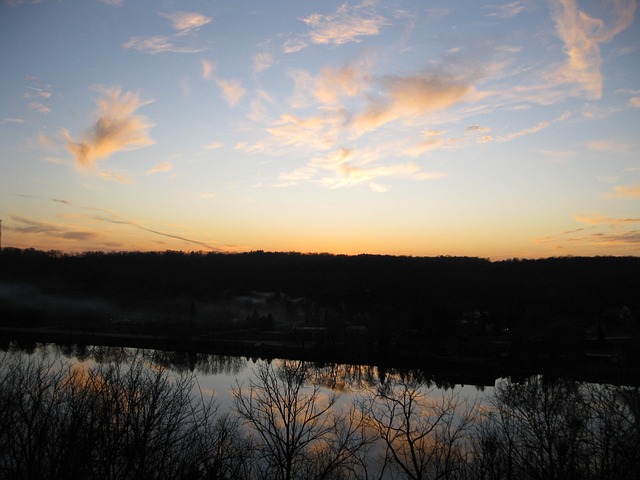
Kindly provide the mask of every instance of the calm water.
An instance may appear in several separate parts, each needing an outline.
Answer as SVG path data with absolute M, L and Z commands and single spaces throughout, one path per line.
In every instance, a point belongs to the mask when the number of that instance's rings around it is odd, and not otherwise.
M 195 374 L 196 386 L 204 395 L 214 397 L 222 409 L 233 409 L 233 403 L 231 390 L 241 385 L 247 386 L 256 379 L 255 370 L 261 364 L 266 362 L 279 363 L 279 359 L 267 360 L 263 359 L 206 354 L 161 351 L 118 347 L 37 344 L 31 347 L 12 350 L 23 355 L 46 356 L 57 361 L 62 365 L 78 365 L 89 369 L 99 363 L 115 361 L 130 361 L 139 356 L 151 364 L 161 365 L 176 373 L 190 371 Z M 340 393 L 339 404 L 347 405 L 366 388 L 375 388 L 382 382 L 394 376 L 411 376 L 424 380 L 426 390 L 434 397 L 439 397 L 443 394 L 457 394 L 460 399 L 468 399 L 472 401 L 482 401 L 494 391 L 492 386 L 480 387 L 469 385 L 440 385 L 426 377 L 418 370 L 404 370 L 384 369 L 374 366 L 325 363 L 311 363 L 312 382 L 322 385 L 325 389 Z

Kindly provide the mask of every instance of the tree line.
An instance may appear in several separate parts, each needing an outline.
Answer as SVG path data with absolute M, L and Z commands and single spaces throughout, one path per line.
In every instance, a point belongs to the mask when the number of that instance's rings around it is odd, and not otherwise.
M 28 249 L 3 248 L 0 252 L 0 282 L 7 284 L 29 284 L 53 295 L 97 298 L 128 306 L 146 304 L 171 297 L 185 296 L 194 300 L 211 298 L 229 291 L 238 292 L 262 291 L 283 293 L 292 298 L 306 297 L 344 311 L 374 313 L 390 308 L 408 313 L 444 314 L 473 309 L 517 315 L 533 310 L 542 313 L 591 316 L 603 313 L 606 309 L 625 305 L 636 311 L 640 308 L 640 279 L 636 273 L 640 267 L 640 257 L 568 257 L 531 260 L 516 259 L 493 262 L 487 259 L 468 257 L 417 257 L 374 255 L 345 255 L 256 252 L 232 254 L 193 252 L 91 252 L 76 254 Z
M 89 366 L 65 363 L 43 354 L 24 355 L 9 350 L 0 361 L 0 478 L 13 479 L 344 479 L 364 480 L 375 479 L 635 479 L 640 465 L 640 389 L 592 384 L 535 376 L 518 383 L 500 382 L 486 403 L 464 398 L 452 390 L 435 392 L 424 379 L 411 373 L 386 375 L 349 398 L 314 381 L 314 370 L 306 362 L 289 360 L 258 363 L 251 380 L 233 387 L 233 408 L 226 412 L 199 389 L 193 372 L 172 372 L 139 356 L 126 362 L 114 360 Z

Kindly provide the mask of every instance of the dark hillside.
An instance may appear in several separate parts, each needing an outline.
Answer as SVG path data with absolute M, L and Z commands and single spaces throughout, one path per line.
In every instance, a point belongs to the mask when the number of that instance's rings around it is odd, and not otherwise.
M 293 342 L 323 352 L 351 352 L 354 356 L 368 354 L 388 356 L 477 356 L 484 358 L 555 358 L 593 356 L 640 366 L 638 342 L 640 311 L 640 257 L 596 257 L 498 261 L 461 257 L 409 257 L 252 252 L 240 254 L 161 252 L 90 253 L 75 255 L 30 250 L 5 249 L 0 252 L 0 326 L 7 328 L 37 328 L 60 334 L 68 331 L 191 339 L 202 342 L 227 341 L 266 345 Z

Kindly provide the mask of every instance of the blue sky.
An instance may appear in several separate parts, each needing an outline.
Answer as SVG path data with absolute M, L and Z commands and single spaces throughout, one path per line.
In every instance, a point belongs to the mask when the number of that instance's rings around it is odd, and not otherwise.
M 13 1 L 0 6 L 0 84 L 0 209 L 4 245 L 68 251 L 125 250 L 284 251 L 418 255 L 464 255 L 499 258 L 571 255 L 637 255 L 640 250 L 640 81 L 640 33 L 636 1 L 460 2 L 432 1 L 278 2 Z

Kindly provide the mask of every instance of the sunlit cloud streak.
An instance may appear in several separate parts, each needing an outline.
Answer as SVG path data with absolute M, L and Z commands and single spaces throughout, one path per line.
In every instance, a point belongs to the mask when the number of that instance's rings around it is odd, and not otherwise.
M 628 228 L 640 223 L 640 217 L 616 218 L 597 213 L 596 214 L 575 216 L 575 220 L 589 225 L 585 228 L 579 228 L 566 231 L 556 236 L 541 237 L 533 239 L 534 243 L 553 247 L 561 251 L 568 247 L 572 249 L 581 248 L 589 250 L 596 247 L 621 248 L 627 249 L 640 250 L 640 230 Z
M 158 163 L 146 172 L 146 175 L 149 175 L 157 173 L 168 172 L 172 170 L 173 169 L 173 165 L 172 163 L 167 161 L 167 162 Z
M 436 150 L 442 147 L 446 144 L 446 140 L 441 136 L 441 132 L 428 131 L 423 134 L 424 139 L 420 142 L 412 146 L 405 149 L 404 152 L 405 155 L 414 156 L 418 156 L 423 154 L 429 151 Z
M 640 250 L 640 230 L 633 230 L 633 231 L 610 233 L 594 233 L 592 236 L 593 243 L 614 246 L 623 246 L 636 245 Z
M 382 165 L 375 162 L 379 152 L 357 152 L 352 149 L 341 148 L 324 156 L 318 156 L 314 158 L 306 165 L 289 172 L 282 173 L 279 177 L 282 183 L 278 186 L 294 185 L 304 182 L 311 181 L 329 189 L 365 184 L 372 190 L 380 193 L 386 191 L 390 188 L 377 182 L 382 179 L 392 177 L 412 178 L 416 180 L 433 180 L 447 176 L 441 172 L 423 172 L 419 166 L 412 162 Z
M 625 186 L 622 185 L 614 186 L 614 192 L 605 194 L 605 198 L 640 198 L 640 183 L 635 185 Z
M 174 29 L 180 32 L 180 34 L 186 34 L 203 26 L 211 22 L 212 19 L 198 13 L 192 12 L 177 11 L 172 13 L 161 13 L 160 15 L 170 20 Z
M 203 51 L 203 48 L 186 46 L 178 46 L 174 44 L 170 37 L 162 35 L 158 35 L 154 36 L 141 36 L 133 37 L 123 44 L 123 47 L 127 49 L 133 49 L 145 53 L 152 54 L 156 54 L 169 52 L 174 53 L 198 53 Z
M 3 119 L 2 124 L 12 123 L 17 124 L 21 124 L 25 123 L 25 120 L 21 118 L 20 118 L 7 117 Z
M 603 61 L 601 55 L 600 48 L 601 44 L 609 42 L 632 23 L 637 5 L 635 0 L 616 0 L 611 3 L 612 22 L 608 23 L 601 19 L 592 17 L 579 8 L 575 0 L 554 0 L 550 2 L 551 12 L 556 27 L 556 31 L 564 44 L 564 51 L 568 58 L 567 63 L 561 67 L 555 75 L 557 80 L 561 82 L 578 84 L 588 98 L 597 99 L 602 97 L 603 80 L 601 70 Z
M 631 147 L 629 145 L 621 143 L 615 141 L 605 140 L 599 140 L 595 139 L 588 142 L 587 145 L 589 149 L 599 152 L 613 152 L 622 153 L 628 151 Z
M 81 136 L 80 140 L 74 140 L 67 130 L 63 130 L 63 135 L 67 142 L 66 148 L 73 155 L 77 166 L 86 169 L 94 167 L 97 160 L 106 159 L 116 152 L 137 149 L 154 143 L 147 133 L 152 126 L 143 116 L 135 115 L 136 111 L 147 103 L 143 101 L 134 92 L 127 92 L 123 94 L 120 88 L 112 88 L 105 91 L 103 97 L 98 100 L 97 120 L 91 128 Z
M 495 138 L 499 142 L 505 142 L 521 137 L 535 134 L 547 128 L 556 123 L 565 121 L 571 117 L 571 115 L 569 112 L 565 112 L 553 120 L 548 121 L 544 121 L 540 122 L 532 127 L 529 127 L 521 130 L 497 137 Z
M 640 217 L 618 218 L 614 218 L 610 217 L 600 214 L 593 214 L 591 215 L 579 215 L 575 217 L 576 220 L 582 222 L 594 225 L 606 224 L 612 226 L 637 223 L 640 223 Z
M 99 177 L 105 180 L 111 181 L 115 181 L 121 184 L 125 185 L 129 185 L 133 184 L 133 179 L 130 177 L 120 173 L 111 171 L 100 171 L 98 174 Z

